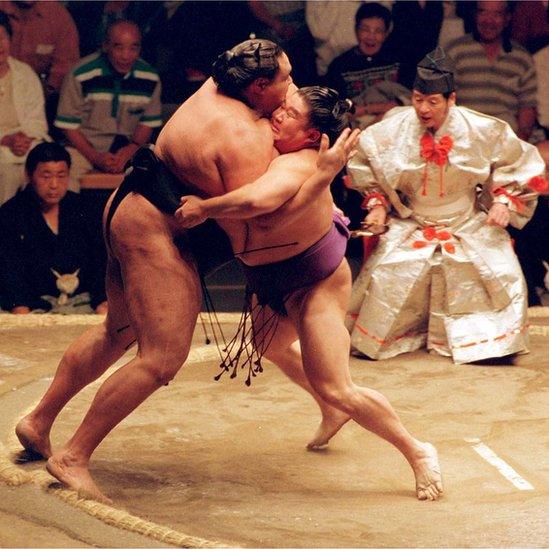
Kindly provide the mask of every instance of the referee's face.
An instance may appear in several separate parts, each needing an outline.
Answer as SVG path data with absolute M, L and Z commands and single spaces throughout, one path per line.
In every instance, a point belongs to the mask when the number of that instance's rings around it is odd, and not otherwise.
M 421 124 L 427 129 L 436 132 L 443 124 L 448 114 L 449 108 L 455 104 L 455 92 L 451 93 L 447 100 L 443 94 L 423 94 L 417 90 L 413 90 L 412 97 L 412 105 Z

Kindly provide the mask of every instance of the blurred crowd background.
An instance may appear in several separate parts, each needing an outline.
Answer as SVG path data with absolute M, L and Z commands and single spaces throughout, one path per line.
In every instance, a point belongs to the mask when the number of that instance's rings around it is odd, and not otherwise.
M 457 103 L 506 120 L 520 137 L 537 145 L 547 163 L 549 119 L 549 26 L 547 1 L 483 2 L 402 1 L 372 2 L 338 0 L 292 1 L 211 1 L 0 1 L 0 232 L 0 306 L 6 312 L 105 312 L 103 284 L 105 252 L 101 234 L 101 212 L 110 191 L 120 183 L 126 163 L 141 144 L 154 141 L 166 119 L 209 77 L 211 64 L 221 52 L 250 37 L 267 38 L 281 44 L 291 60 L 296 85 L 326 84 L 354 101 L 356 108 L 351 124 L 363 128 L 376 122 L 393 106 L 408 105 L 417 62 L 439 44 L 457 62 Z M 549 251 L 547 196 L 541 197 L 535 217 L 523 231 L 512 233 L 528 285 L 530 305 L 540 305 Z M 331 186 L 335 201 L 357 225 L 365 215 L 360 207 L 361 197 L 346 188 L 341 177 Z M 349 247 L 349 255 L 360 256 L 362 249 L 355 241 Z

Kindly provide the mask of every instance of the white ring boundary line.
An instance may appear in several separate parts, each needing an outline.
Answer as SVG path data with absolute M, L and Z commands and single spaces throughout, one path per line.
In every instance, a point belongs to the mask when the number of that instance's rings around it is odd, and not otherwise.
M 503 477 L 504 477 L 519 490 L 534 490 L 534 486 L 522 477 L 508 464 L 478 438 L 466 438 L 465 441 L 472 444 L 473 450 L 491 465 L 497 469 Z

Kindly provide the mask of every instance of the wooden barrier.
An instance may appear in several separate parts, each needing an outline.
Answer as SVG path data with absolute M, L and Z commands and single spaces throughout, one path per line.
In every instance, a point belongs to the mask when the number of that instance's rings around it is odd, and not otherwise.
M 116 174 L 97 172 L 90 172 L 81 177 L 80 182 L 80 188 L 83 189 L 102 190 L 100 189 L 108 190 L 112 190 L 118 187 L 124 178 L 124 174 Z

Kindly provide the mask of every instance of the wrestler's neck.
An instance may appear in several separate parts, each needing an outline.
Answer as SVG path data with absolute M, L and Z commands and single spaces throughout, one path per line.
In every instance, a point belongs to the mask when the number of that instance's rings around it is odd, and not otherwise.
M 286 154 L 301 151 L 311 150 L 318 153 L 319 143 L 312 143 L 308 141 L 303 140 L 299 141 L 292 141 L 274 140 L 274 146 L 279 154 Z
M 274 110 L 272 102 L 267 103 L 263 101 L 256 95 L 254 95 L 247 91 L 243 91 L 241 95 L 240 99 L 252 112 L 257 119 L 262 118 L 269 118 Z

